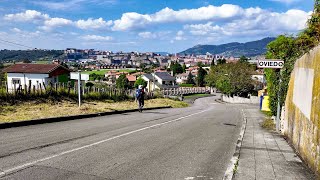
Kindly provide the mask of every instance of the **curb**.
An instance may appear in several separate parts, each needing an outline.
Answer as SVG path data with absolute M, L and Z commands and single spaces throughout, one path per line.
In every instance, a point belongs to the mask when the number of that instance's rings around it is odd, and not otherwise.
M 221 104 L 228 104 L 220 99 L 216 99 L 215 101 Z
M 236 145 L 235 151 L 231 159 L 227 169 L 224 175 L 223 180 L 232 180 L 234 176 L 236 169 L 237 168 L 240 155 L 240 152 L 246 128 L 247 122 L 247 118 L 246 118 L 243 110 L 242 109 L 243 121 L 241 131 L 238 139 Z
M 192 105 L 193 103 L 194 105 L 194 103 L 197 99 L 210 97 L 214 97 L 217 95 L 213 94 L 210 94 L 210 95 L 202 97 L 200 97 L 190 98 L 190 102 L 187 102 L 185 99 L 182 101 Z
M 14 122 L 8 123 L 4 123 L 0 124 L 0 129 L 4 129 L 8 128 L 26 126 L 33 125 L 50 123 L 66 121 L 73 120 L 88 118 L 103 116 L 118 114 L 128 113 L 131 112 L 136 112 L 140 110 L 138 109 L 132 109 L 128 110 L 115 111 L 96 113 L 90 114 L 76 115 L 68 116 L 54 117 L 50 118 L 36 119 L 24 121 Z M 164 109 L 169 108 L 173 108 L 170 106 L 166 106 L 164 107 L 160 107 L 144 108 L 144 110 Z

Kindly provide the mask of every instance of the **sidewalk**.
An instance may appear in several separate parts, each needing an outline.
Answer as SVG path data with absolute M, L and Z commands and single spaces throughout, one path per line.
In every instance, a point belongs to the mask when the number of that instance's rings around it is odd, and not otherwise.
M 236 173 L 234 177 L 235 180 L 268 179 L 290 180 L 297 179 L 301 180 L 304 179 L 309 180 L 316 179 L 315 175 L 307 168 L 303 164 L 299 157 L 294 152 L 292 148 L 288 144 L 283 137 L 276 133 L 263 129 L 260 125 L 264 118 L 264 116 L 258 109 L 245 109 L 244 113 L 247 118 L 247 125 L 241 148 L 239 162 Z

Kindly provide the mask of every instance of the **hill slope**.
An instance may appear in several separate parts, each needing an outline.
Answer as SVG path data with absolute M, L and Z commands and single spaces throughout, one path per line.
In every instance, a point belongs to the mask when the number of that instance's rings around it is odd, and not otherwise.
M 63 55 L 64 51 L 62 50 L 0 50 L 0 62 L 3 61 L 17 61 L 28 60 L 32 61 L 39 60 L 44 60 L 48 59 L 50 60 L 54 58 L 57 58 Z
M 248 42 L 246 43 L 241 43 L 235 42 L 226 44 L 218 45 L 198 45 L 181 52 L 178 54 L 194 54 L 196 55 L 205 54 L 208 52 L 212 54 L 217 54 L 227 56 L 234 56 L 238 57 L 243 55 L 248 57 L 260 55 L 265 54 L 267 44 L 276 39 L 274 38 L 269 37 L 260 40 Z

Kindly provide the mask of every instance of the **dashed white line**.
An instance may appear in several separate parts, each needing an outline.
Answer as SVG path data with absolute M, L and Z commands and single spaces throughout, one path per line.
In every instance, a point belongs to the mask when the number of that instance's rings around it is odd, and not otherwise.
M 3 170 L 3 172 L 0 172 L 0 177 L 1 177 L 26 168 L 34 165 L 41 162 L 57 157 L 67 154 L 77 151 L 94 146 L 110 141 L 115 139 L 129 135 L 135 133 L 145 130 L 155 127 L 178 121 L 182 119 L 184 119 L 207 111 L 209 110 L 206 110 L 202 111 L 185 116 L 172 120 L 161 123 L 146 127 L 142 128 L 132 131 L 116 136 L 106 139 L 90 144 L 80 147 L 66 151 L 50 156 L 40 159 L 23 164 L 6 170 Z

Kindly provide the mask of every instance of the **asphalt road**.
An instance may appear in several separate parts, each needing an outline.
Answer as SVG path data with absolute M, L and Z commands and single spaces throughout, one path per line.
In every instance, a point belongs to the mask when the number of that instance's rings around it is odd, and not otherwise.
M 233 154 L 242 123 L 241 106 L 237 105 L 219 104 L 213 100 L 218 97 L 198 98 L 191 107 L 180 109 L 167 109 L 146 111 L 92 118 L 62 122 L 5 129 L 0 130 L 0 179 L 30 179 L 34 180 L 53 179 L 135 179 L 139 180 L 152 179 L 180 179 L 184 180 L 199 179 L 222 179 Z

